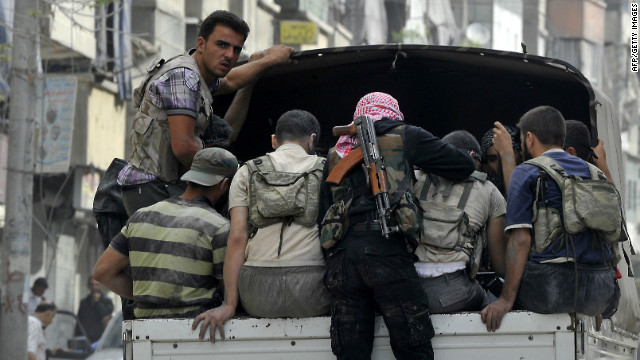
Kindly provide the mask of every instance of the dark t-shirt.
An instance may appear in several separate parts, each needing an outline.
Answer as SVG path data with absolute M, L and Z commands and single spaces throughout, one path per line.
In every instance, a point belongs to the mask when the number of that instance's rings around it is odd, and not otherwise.
M 111 299 L 103 294 L 100 299 L 94 303 L 91 302 L 92 295 L 90 294 L 82 300 L 78 312 L 78 320 L 85 332 L 88 339 L 92 343 L 98 340 L 101 336 L 104 329 L 102 322 L 104 318 L 112 313 L 114 309 Z M 77 326 L 76 329 L 76 335 L 82 335 L 82 333 Z

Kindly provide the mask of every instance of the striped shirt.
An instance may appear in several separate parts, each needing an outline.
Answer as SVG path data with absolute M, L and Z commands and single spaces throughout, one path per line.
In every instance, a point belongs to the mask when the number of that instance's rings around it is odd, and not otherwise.
M 214 294 L 222 276 L 223 263 L 229 230 L 229 221 L 217 212 L 206 198 L 202 197 L 191 200 L 174 197 L 136 211 L 120 233 L 114 237 L 110 245 L 115 250 L 129 258 L 133 283 L 133 293 L 137 308 L 133 312 L 137 318 L 170 317 L 191 317 L 204 310 L 219 305 L 214 303 Z

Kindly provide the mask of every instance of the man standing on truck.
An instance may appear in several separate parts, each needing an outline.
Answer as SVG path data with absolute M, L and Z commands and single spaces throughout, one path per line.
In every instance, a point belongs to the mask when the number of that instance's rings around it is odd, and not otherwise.
M 130 140 L 132 148 L 128 163 L 118 176 L 118 182 L 121 186 L 124 205 L 129 216 L 138 209 L 164 199 L 181 194 L 184 188 L 178 184 L 180 176 L 189 168 L 196 152 L 203 148 L 212 145 L 204 141 L 212 141 L 214 145 L 220 134 L 210 134 L 213 126 L 214 131 L 228 125 L 212 114 L 213 95 L 233 92 L 250 84 L 267 69 L 276 65 L 290 62 L 289 56 L 294 49 L 279 44 L 268 49 L 255 60 L 241 66 L 234 68 L 249 32 L 249 26 L 241 19 L 228 11 L 218 10 L 209 15 L 201 24 L 197 40 L 197 48 L 166 61 L 159 59 L 149 67 L 147 76 L 143 82 L 134 92 L 134 105 L 138 110 L 134 119 Z M 239 119 L 226 118 L 237 129 L 241 125 L 232 123 L 237 120 L 242 122 L 244 117 L 238 115 Z M 248 94 L 240 92 L 236 95 L 242 97 L 250 96 L 249 90 Z
M 194 158 L 190 169 L 180 179 L 187 182 L 187 188 L 182 195 L 165 200 L 139 210 L 130 217 L 127 224 L 113 240 L 95 265 L 93 277 L 118 295 L 136 301 L 135 318 L 191 317 L 221 304 L 220 285 L 225 250 L 229 229 L 229 221 L 214 209 L 214 205 L 228 189 L 230 181 L 238 167 L 237 159 L 229 152 L 221 148 L 208 148 L 199 151 Z M 130 274 L 123 271 L 130 265 Z
M 229 195 L 231 226 L 224 267 L 225 302 L 219 307 L 197 316 L 193 324 L 194 331 L 201 320 L 200 340 L 204 338 L 206 330 L 210 325 L 210 339 L 214 343 L 216 326 L 224 339 L 223 323 L 234 315 L 238 304 L 238 297 L 245 311 L 250 315 L 260 317 L 312 317 L 329 313 L 330 298 L 322 282 L 325 268 L 316 225 L 319 189 L 325 159 L 314 154 L 320 131 L 319 123 L 313 115 L 303 110 L 292 110 L 285 113 L 278 119 L 275 132 L 271 137 L 272 146 L 275 151 L 249 161 L 239 169 L 231 184 Z
M 474 277 L 477 273 L 484 248 L 488 248 L 490 259 L 495 270 L 499 275 L 504 275 L 504 249 L 506 242 L 504 235 L 504 226 L 506 207 L 506 201 L 494 184 L 487 180 L 487 174 L 476 171 L 466 180 L 455 182 L 418 170 L 416 173 L 417 181 L 413 188 L 423 210 L 423 229 L 419 244 L 415 252 L 420 261 L 415 266 L 429 300 L 429 313 L 446 313 L 462 311 L 479 311 L 490 302 L 490 298 Z M 480 146 L 472 134 L 463 130 L 457 130 L 443 137 L 443 141 L 469 153 L 476 161 L 476 168 L 480 168 Z
M 393 233 L 387 238 L 382 234 L 379 216 L 367 173 L 358 165 L 349 172 L 340 184 L 331 186 L 323 180 L 321 188 L 319 222 L 325 226 L 343 228 L 346 234 L 332 247 L 327 250 L 327 269 L 324 282 L 333 298 L 330 334 L 332 351 L 340 359 L 370 359 L 373 343 L 375 311 L 379 309 L 388 328 L 392 350 L 397 359 L 434 359 L 431 342 L 434 332 L 429 316 L 427 295 L 422 288 L 414 264 L 414 255 L 409 252 L 403 234 Z M 391 178 L 389 182 L 389 197 L 393 198 L 396 192 L 404 194 L 395 181 L 413 176 L 413 166 L 451 180 L 466 179 L 475 169 L 474 162 L 469 155 L 442 141 L 423 129 L 405 124 L 397 100 L 388 94 L 376 92 L 365 95 L 357 104 L 353 119 L 365 115 L 375 121 L 375 136 L 385 163 L 387 177 Z M 356 147 L 356 138 L 346 135 L 341 137 L 335 147 L 330 150 L 323 179 Z
M 593 316 L 601 315 L 611 316 L 617 306 L 619 295 L 615 296 L 615 272 L 612 267 L 612 250 L 604 234 L 591 228 L 572 234 L 566 233 L 569 220 L 566 216 L 564 192 L 557 184 L 552 171 L 578 176 L 583 179 L 593 178 L 591 170 L 586 162 L 562 150 L 565 137 L 565 121 L 560 112 L 551 106 L 541 106 L 533 109 L 523 115 L 518 124 L 520 129 L 523 158 L 534 162 L 526 162 L 515 168 L 510 180 L 505 229 L 508 235 L 505 280 L 501 296 L 483 310 L 480 316 L 490 332 L 499 328 L 503 316 L 513 308 L 529 310 L 540 313 L 560 313 L 577 312 Z M 542 161 L 554 163 L 547 170 L 539 165 Z M 585 206 L 592 207 L 587 198 Z M 613 213 L 619 210 L 615 203 Z M 601 213 L 606 209 L 597 209 Z

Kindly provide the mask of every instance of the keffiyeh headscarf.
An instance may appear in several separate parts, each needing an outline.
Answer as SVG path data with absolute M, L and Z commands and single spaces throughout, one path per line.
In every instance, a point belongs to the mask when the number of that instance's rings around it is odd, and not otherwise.
M 362 115 L 366 115 L 371 118 L 374 122 L 384 118 L 388 118 L 396 120 L 403 121 L 404 117 L 399 108 L 397 100 L 388 94 L 380 92 L 374 92 L 366 95 L 360 99 L 357 105 L 353 116 L 353 120 Z M 346 155 L 358 144 L 357 136 L 353 135 L 343 135 L 338 140 L 335 146 L 335 150 L 342 159 Z

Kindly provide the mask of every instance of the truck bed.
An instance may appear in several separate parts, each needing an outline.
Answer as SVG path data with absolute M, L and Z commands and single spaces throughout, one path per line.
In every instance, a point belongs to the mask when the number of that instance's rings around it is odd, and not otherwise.
M 562 360 L 567 359 L 636 359 L 637 337 L 612 329 L 610 320 L 604 320 L 601 332 L 595 332 L 592 318 L 578 315 L 575 320 L 568 314 L 543 315 L 529 312 L 511 312 L 505 317 L 499 331 L 490 334 L 481 321 L 479 313 L 464 313 L 431 315 L 436 334 L 433 344 L 436 359 L 498 360 L 503 359 Z M 150 359 L 300 359 L 308 360 L 335 359 L 330 348 L 329 330 L 330 317 L 322 317 L 299 319 L 261 319 L 246 317 L 231 319 L 225 326 L 225 340 L 213 343 L 198 340 L 198 331 L 191 331 L 192 319 L 164 319 L 124 321 L 123 334 L 125 341 L 125 359 L 145 360 Z M 387 330 L 381 317 L 376 317 L 373 359 L 394 359 L 389 342 Z

